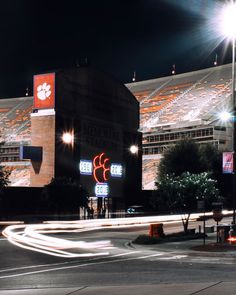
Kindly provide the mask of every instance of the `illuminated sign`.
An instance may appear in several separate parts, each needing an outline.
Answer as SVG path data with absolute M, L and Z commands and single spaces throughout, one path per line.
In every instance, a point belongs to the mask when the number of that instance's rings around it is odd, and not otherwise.
M 99 197 L 106 196 L 109 194 L 109 187 L 107 183 L 96 183 L 95 188 L 95 195 Z
M 115 163 L 111 164 L 110 171 L 112 177 L 122 177 L 122 171 L 123 173 L 122 165 L 120 164 L 113 164 Z
M 54 108 L 55 100 L 55 73 L 48 73 L 50 74 L 35 75 L 34 78 L 34 108 L 37 109 L 41 109 Z
M 223 173 L 226 174 L 233 174 L 234 172 L 234 153 L 232 152 L 223 152 Z
M 90 175 L 92 175 L 92 161 L 88 160 L 81 160 L 79 164 L 79 169 L 81 174 Z
M 98 153 L 100 154 L 95 155 L 92 160 L 80 160 L 79 166 L 80 174 L 87 175 L 92 175 L 95 182 L 96 183 L 94 189 L 95 195 L 98 197 L 104 197 L 108 196 L 110 189 L 109 190 L 109 185 L 108 183 L 110 178 L 117 178 L 117 177 L 121 178 L 123 175 L 123 168 L 121 164 L 119 163 L 110 163 L 110 158 L 105 155 L 107 154 L 103 153 Z
M 100 154 L 95 156 L 93 160 L 93 168 L 94 166 L 93 174 L 94 178 L 97 183 L 102 183 L 108 180 L 108 172 L 110 171 L 109 162 L 109 158 L 106 157 L 104 152 Z

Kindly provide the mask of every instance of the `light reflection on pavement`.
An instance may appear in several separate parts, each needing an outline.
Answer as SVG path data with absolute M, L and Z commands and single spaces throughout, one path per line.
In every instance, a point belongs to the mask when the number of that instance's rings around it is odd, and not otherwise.
M 71 234 L 109 228 L 117 228 L 130 226 L 134 227 L 147 225 L 158 222 L 167 223 L 181 221 L 181 215 L 170 215 L 166 216 L 133 217 L 128 218 L 106 219 L 80 220 L 76 221 L 48 221 L 41 224 L 23 224 L 11 225 L 5 228 L 3 235 L 13 244 L 20 247 L 50 255 L 68 258 L 81 257 L 89 257 L 109 254 L 109 249 L 114 248 L 110 240 L 101 240 L 92 242 L 88 242 L 80 240 L 71 240 L 52 236 L 52 234 L 67 233 Z M 191 221 L 197 220 L 203 214 L 191 214 Z M 211 216 L 213 212 L 207 212 L 205 216 Z M 228 211 L 223 213 L 228 214 Z

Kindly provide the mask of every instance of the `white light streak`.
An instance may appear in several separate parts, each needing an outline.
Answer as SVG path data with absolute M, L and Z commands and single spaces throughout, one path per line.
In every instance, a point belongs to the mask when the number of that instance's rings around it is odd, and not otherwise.
M 170 215 L 166 216 L 134 217 L 125 218 L 107 219 L 82 220 L 58 222 L 60 221 L 48 221 L 41 224 L 23 224 L 11 225 L 5 228 L 3 235 L 13 244 L 22 248 L 38 252 L 55 256 L 68 258 L 83 257 L 89 257 L 109 254 L 108 250 L 113 248 L 111 241 L 107 240 L 89 242 L 78 240 L 72 240 L 54 237 L 49 235 L 60 233 L 78 233 L 108 228 L 108 229 L 121 227 L 134 226 L 134 227 L 148 225 L 151 223 L 167 223 L 181 221 L 181 215 Z M 197 220 L 203 214 L 191 214 L 191 221 Z M 204 216 L 212 216 L 212 212 L 207 212 Z M 228 214 L 233 213 L 230 211 L 223 211 L 223 214 Z
M 13 225 L 9 226 L 3 231 L 3 235 L 13 244 L 26 249 L 35 251 L 60 257 L 66 257 L 70 258 L 79 257 L 88 257 L 102 255 L 107 255 L 110 253 L 106 251 L 112 247 L 110 241 L 97 241 L 93 242 L 77 241 L 73 241 L 54 237 L 43 234 L 41 232 L 49 234 L 60 232 L 73 232 L 75 228 L 77 232 L 84 231 L 84 228 L 81 228 L 80 223 L 78 227 L 74 224 L 37 224 L 35 225 Z M 87 252 L 88 250 L 92 250 L 91 252 Z M 81 249 L 84 253 L 81 253 Z M 99 250 L 99 252 L 93 252 Z

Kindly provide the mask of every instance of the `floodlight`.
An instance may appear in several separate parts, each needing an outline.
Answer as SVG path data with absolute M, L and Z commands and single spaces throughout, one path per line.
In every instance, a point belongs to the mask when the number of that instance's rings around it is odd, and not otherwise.
M 64 132 L 62 136 L 62 141 L 66 144 L 73 144 L 74 138 L 73 133 L 68 132 Z
M 220 120 L 224 122 L 226 122 L 230 120 L 232 118 L 232 114 L 230 112 L 226 111 L 222 111 L 219 115 Z
M 228 37 L 231 39 L 236 37 L 236 4 L 234 3 L 230 3 L 232 4 L 227 5 L 223 8 L 220 16 L 219 21 L 220 30 L 223 35 L 224 36 Z
M 138 151 L 138 146 L 134 145 L 130 146 L 130 149 L 129 149 L 132 154 L 136 154 Z

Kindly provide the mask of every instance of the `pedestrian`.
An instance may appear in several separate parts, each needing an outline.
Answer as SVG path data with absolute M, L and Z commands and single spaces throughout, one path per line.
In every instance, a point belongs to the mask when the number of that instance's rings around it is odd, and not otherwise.
M 224 228 L 220 228 L 219 231 L 219 241 L 220 243 L 224 243 L 225 241 L 225 232 Z
M 90 219 L 91 217 L 91 211 L 90 207 L 87 207 L 87 219 Z
M 94 211 L 93 207 L 91 207 L 90 212 L 91 217 L 93 220 L 94 216 Z
M 106 212 L 106 208 L 104 208 L 106 207 L 102 208 L 102 218 L 105 218 Z

